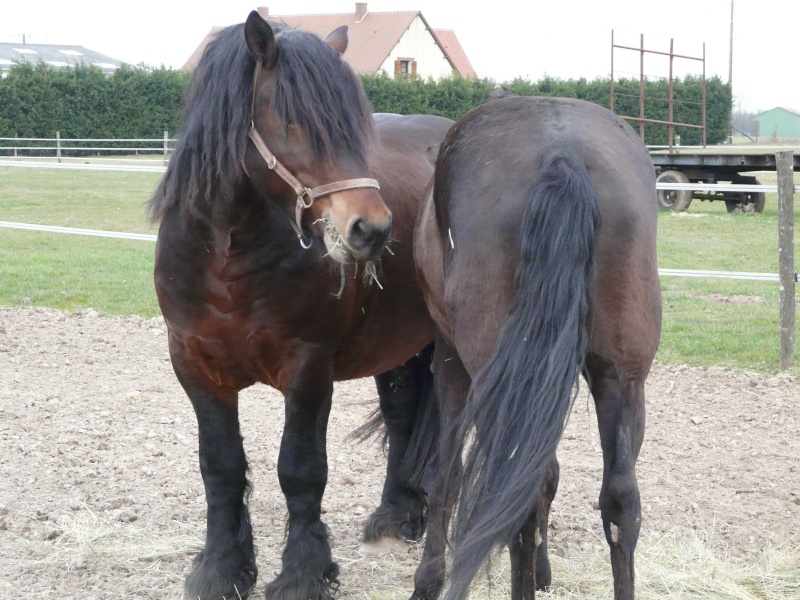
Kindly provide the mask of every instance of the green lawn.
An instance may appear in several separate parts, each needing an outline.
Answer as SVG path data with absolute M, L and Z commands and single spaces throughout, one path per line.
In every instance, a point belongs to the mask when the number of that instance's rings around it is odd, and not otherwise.
M 0 220 L 7 221 L 140 233 L 155 233 L 156 229 L 147 222 L 144 206 L 152 194 L 161 176 L 157 173 L 139 173 L 80 171 L 0 167 Z
M 159 314 L 152 282 L 153 243 L 0 229 L 0 306 L 46 306 L 73 311 L 91 307 L 105 314 L 153 316 Z M 779 340 L 779 283 L 707 279 L 662 277 L 664 300 L 664 326 L 658 360 L 696 365 L 719 365 L 770 372 L 777 369 Z M 0 220 L 143 233 L 156 233 L 146 220 L 144 207 L 159 179 L 159 174 L 36 170 L 0 167 Z M 728 214 L 723 203 L 694 202 L 687 214 L 659 213 L 659 261 L 662 268 L 778 273 L 776 196 L 768 195 L 765 211 L 759 215 Z

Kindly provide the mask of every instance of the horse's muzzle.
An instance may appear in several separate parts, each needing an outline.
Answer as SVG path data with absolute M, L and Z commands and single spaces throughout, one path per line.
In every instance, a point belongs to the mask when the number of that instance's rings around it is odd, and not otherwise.
M 389 212 L 384 219 L 370 219 L 359 216 L 352 217 L 348 223 L 345 234 L 346 246 L 356 261 L 370 261 L 380 258 L 389 239 L 392 227 L 392 216 Z

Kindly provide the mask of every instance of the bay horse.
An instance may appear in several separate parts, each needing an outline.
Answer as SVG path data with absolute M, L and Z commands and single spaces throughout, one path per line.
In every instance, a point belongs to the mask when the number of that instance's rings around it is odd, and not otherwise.
M 341 56 L 347 45 L 347 27 L 338 28 L 326 39 L 266 21 L 254 10 L 245 22 L 222 30 L 205 50 L 187 92 L 178 143 L 165 174 L 149 204 L 151 219 L 160 221 L 154 268 L 155 289 L 168 329 L 169 350 L 174 372 L 193 405 L 198 424 L 200 467 L 207 505 L 206 542 L 185 582 L 185 596 L 192 599 L 247 598 L 257 582 L 255 548 L 247 503 L 250 487 L 238 416 L 238 392 L 259 381 L 280 390 L 285 398 L 285 424 L 276 471 L 288 510 L 287 534 L 280 575 L 266 587 L 266 597 L 285 600 L 327 599 L 338 584 L 339 569 L 331 555 L 328 529 L 321 520 L 321 502 L 327 479 L 326 433 L 334 381 L 374 375 L 390 443 L 382 502 L 363 527 L 366 541 L 380 537 L 416 539 L 424 532 L 426 508 L 421 484 L 404 477 L 401 467 L 429 373 L 423 351 L 436 333 L 417 282 L 413 258 L 413 229 L 440 143 L 452 121 L 431 116 L 372 115 L 361 83 Z
M 428 532 L 412 599 L 435 599 L 445 582 L 445 545 L 452 512 L 452 564 L 448 598 L 464 598 L 474 575 L 493 549 L 507 544 L 510 552 L 512 598 L 529 598 L 552 583 L 547 546 L 548 515 L 560 477 L 556 451 L 582 373 L 596 404 L 604 467 L 599 503 L 605 536 L 610 549 L 616 599 L 634 597 L 634 550 L 640 529 L 642 507 L 634 468 L 643 439 L 645 408 L 644 385 L 659 342 L 661 325 L 661 296 L 656 257 L 656 205 L 654 169 L 643 142 L 623 120 L 602 107 L 576 99 L 511 97 L 487 102 L 457 121 L 440 147 L 432 189 L 420 213 L 414 251 L 424 295 L 438 328 L 433 361 L 434 385 L 440 407 L 442 431 L 436 485 L 430 490 Z

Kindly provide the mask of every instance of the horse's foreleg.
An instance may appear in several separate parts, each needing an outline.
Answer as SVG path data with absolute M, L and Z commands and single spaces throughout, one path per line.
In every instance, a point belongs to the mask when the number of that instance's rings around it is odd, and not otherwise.
M 543 591 L 551 585 L 552 579 L 547 544 L 547 540 L 550 508 L 556 493 L 559 479 L 559 465 L 555 456 L 548 466 L 545 480 L 542 485 L 541 493 L 534 507 L 524 525 L 508 545 L 511 562 L 511 598 L 515 600 L 534 598 L 536 590 Z
M 411 359 L 402 366 L 374 377 L 380 400 L 380 408 L 388 437 L 387 471 L 380 505 L 364 525 L 362 552 L 377 553 L 399 547 L 405 548 L 406 543 L 421 538 L 424 532 L 426 520 L 426 502 L 421 477 L 426 465 L 408 464 L 415 462 L 408 454 L 414 454 L 414 449 L 409 448 L 424 398 L 432 383 L 432 375 L 430 369 L 430 351 L 426 350 L 425 354 Z M 425 457 L 416 456 L 424 461 Z
M 331 371 L 323 365 L 316 364 L 305 369 L 294 378 L 298 381 L 284 389 L 285 403 L 285 423 L 278 463 L 278 473 L 280 485 L 286 499 L 288 511 L 288 536 L 282 559 L 282 570 L 278 577 L 266 586 L 265 594 L 268 599 L 289 600 L 327 600 L 338 585 L 339 568 L 332 560 L 327 526 L 321 521 L 321 504 L 328 473 L 326 446 L 326 435 L 333 388 Z
M 185 583 L 185 597 L 203 600 L 227 597 L 247 597 L 256 582 L 257 572 L 253 539 L 246 499 L 249 489 L 246 477 L 247 464 L 239 428 L 237 398 L 235 393 L 225 401 L 193 384 L 179 373 L 178 377 L 191 400 L 198 421 L 200 467 L 204 485 L 207 504 L 207 528 L 205 546 L 195 559 L 194 566 Z
M 641 501 L 635 471 L 635 465 L 643 439 L 645 415 L 644 382 L 639 379 L 621 380 L 614 366 L 593 355 L 587 362 L 587 370 L 596 407 L 604 462 L 604 475 L 599 501 L 606 539 L 610 548 L 616 600 L 626 600 L 634 598 L 634 552 L 641 526 Z
M 440 426 L 439 449 L 435 475 L 429 491 L 428 528 L 422 559 L 415 573 L 415 587 L 411 600 L 433 600 L 438 596 L 444 584 L 446 572 L 446 561 L 447 531 L 461 481 L 461 445 L 457 437 L 457 424 L 471 381 L 459 357 L 441 336 L 437 336 L 434 358 L 435 399 L 439 406 Z

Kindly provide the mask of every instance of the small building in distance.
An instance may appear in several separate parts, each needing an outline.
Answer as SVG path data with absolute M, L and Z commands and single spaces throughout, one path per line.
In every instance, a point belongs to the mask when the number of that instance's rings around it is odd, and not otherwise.
M 6 77 L 9 70 L 16 64 L 29 63 L 35 65 L 41 62 L 55 68 L 72 68 L 78 65 L 96 66 L 107 74 L 112 74 L 124 64 L 122 61 L 78 45 L 36 44 L 13 42 L 0 42 L 0 77 Z
M 267 7 L 259 7 L 258 11 L 264 19 L 285 24 L 293 28 L 314 33 L 324 39 L 334 30 L 343 25 L 348 26 L 348 45 L 344 58 L 357 74 L 376 74 L 382 71 L 397 77 L 415 77 L 439 79 L 454 75 L 468 78 L 477 76 L 453 30 L 431 28 L 420 11 L 370 13 L 365 2 L 356 2 L 354 13 L 340 14 L 296 15 L 270 15 Z M 193 70 L 199 62 L 204 49 L 222 27 L 213 27 L 183 66 L 183 70 Z
M 759 136 L 762 138 L 775 139 L 800 138 L 800 111 L 781 107 L 777 107 L 763 112 L 752 117 L 752 120 L 758 123 L 759 131 Z

